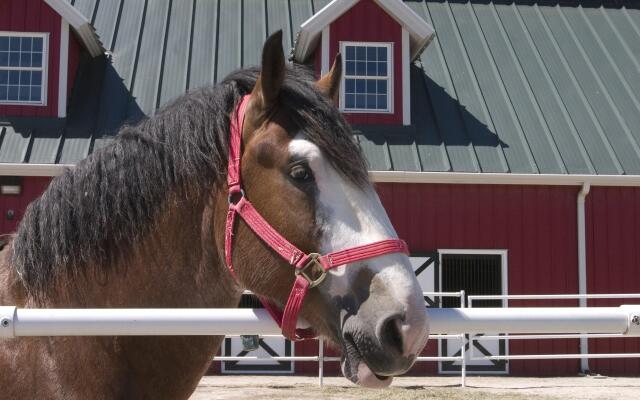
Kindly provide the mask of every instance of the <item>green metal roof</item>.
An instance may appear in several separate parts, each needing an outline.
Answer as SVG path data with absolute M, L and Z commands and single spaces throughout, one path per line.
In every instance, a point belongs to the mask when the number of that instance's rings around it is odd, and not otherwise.
M 411 126 L 355 126 L 357 137 L 373 170 L 577 174 L 640 174 L 640 2 L 622 1 L 515 1 L 477 1 L 409 1 L 405 2 L 436 29 L 436 38 L 411 68 Z M 0 162 L 74 163 L 105 143 L 123 122 L 136 121 L 189 89 L 219 81 L 236 68 L 258 64 L 262 43 L 270 31 L 284 29 L 285 48 L 291 48 L 299 26 L 329 1 L 301 0 L 146 0 L 76 0 L 70 2 L 91 21 L 111 58 L 82 59 L 66 121 L 0 118 Z

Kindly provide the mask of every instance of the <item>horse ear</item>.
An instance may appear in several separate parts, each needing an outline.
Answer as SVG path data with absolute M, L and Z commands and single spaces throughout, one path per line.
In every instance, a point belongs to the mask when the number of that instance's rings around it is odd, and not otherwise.
M 282 29 L 268 37 L 263 47 L 261 71 L 252 93 L 255 107 L 260 110 L 262 115 L 269 113 L 276 105 L 280 89 L 284 80 L 285 70 L 285 62 L 282 45 Z
M 331 99 L 335 101 L 337 100 L 337 97 L 341 80 L 342 70 L 342 64 L 341 55 L 342 54 L 338 53 L 331 68 L 329 72 L 318 80 L 315 85 L 316 89 Z

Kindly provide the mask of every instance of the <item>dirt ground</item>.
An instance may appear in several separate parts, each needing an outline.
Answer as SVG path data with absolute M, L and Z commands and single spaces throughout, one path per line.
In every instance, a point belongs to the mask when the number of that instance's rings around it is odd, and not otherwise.
M 640 399 L 640 378 L 584 377 L 538 378 L 502 377 L 467 377 L 467 388 L 460 388 L 460 377 L 410 377 L 396 378 L 391 388 L 383 390 L 369 390 L 356 387 L 343 378 L 324 378 L 324 388 L 318 387 L 318 377 L 276 376 L 208 376 L 203 378 L 190 400 L 231 399 L 245 399 L 338 400 L 365 399 L 382 400 L 435 399 L 472 400 L 519 400 L 530 399 L 537 400 L 582 399 L 589 400 L 612 399 L 618 400 L 633 399 Z

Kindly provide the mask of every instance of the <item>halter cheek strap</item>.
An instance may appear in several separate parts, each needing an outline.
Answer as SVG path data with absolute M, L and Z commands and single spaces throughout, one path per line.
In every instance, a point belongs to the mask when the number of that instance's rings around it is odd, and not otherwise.
M 281 328 L 284 336 L 292 340 L 300 340 L 316 337 L 315 333 L 310 329 L 296 329 L 298 316 L 308 290 L 322 283 L 328 270 L 339 266 L 393 253 L 401 253 L 408 254 L 408 247 L 404 241 L 397 239 L 384 240 L 323 255 L 303 252 L 277 232 L 259 213 L 246 197 L 242 187 L 240 171 L 241 141 L 245 112 L 250 96 L 245 94 L 231 119 L 229 147 L 229 160 L 227 181 L 229 194 L 229 207 L 227 215 L 225 231 L 225 260 L 232 275 L 237 278 L 232 262 L 232 254 L 235 218 L 238 214 L 255 234 L 294 268 L 295 281 L 283 312 L 276 304 L 264 299 L 260 299 L 264 306 Z

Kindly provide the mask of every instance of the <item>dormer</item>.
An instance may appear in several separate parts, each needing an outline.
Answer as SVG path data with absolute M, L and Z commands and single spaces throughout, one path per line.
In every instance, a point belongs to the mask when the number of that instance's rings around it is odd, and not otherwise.
M 327 73 L 338 51 L 342 56 L 343 75 L 338 103 L 340 109 L 351 124 L 385 124 L 410 125 L 410 63 L 417 58 L 433 37 L 434 29 L 400 0 L 334 0 L 301 25 L 293 55 L 295 61 L 301 63 L 314 63 L 318 75 Z
M 19 117 L 52 117 L 65 118 L 67 114 L 67 104 L 79 63 L 81 51 L 85 51 L 94 57 L 103 54 L 103 49 L 89 22 L 71 4 L 64 0 L 43 0 L 39 1 L 3 0 L 0 4 L 0 116 Z

